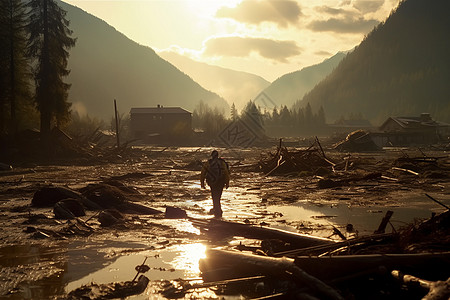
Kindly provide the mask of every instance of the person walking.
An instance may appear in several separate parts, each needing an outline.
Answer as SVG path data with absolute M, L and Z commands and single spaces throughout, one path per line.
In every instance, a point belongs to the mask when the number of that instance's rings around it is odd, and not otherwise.
M 213 150 L 211 154 L 211 158 L 203 165 L 201 172 L 201 187 L 205 189 L 205 179 L 211 190 L 211 195 L 213 203 L 213 207 L 212 211 L 215 217 L 219 218 L 222 217 L 222 211 L 220 202 L 222 194 L 224 187 L 227 188 L 229 187 L 229 170 L 227 162 L 223 159 L 219 158 L 219 154 L 217 150 Z

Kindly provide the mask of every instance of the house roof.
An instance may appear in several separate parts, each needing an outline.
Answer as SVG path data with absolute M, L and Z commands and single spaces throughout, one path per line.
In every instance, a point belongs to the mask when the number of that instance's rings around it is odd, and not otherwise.
M 156 107 L 149 107 L 135 108 L 131 108 L 130 113 L 131 114 L 191 114 L 190 112 L 180 107 L 167 107 L 160 106 Z
M 395 122 L 400 126 L 403 128 L 417 128 L 421 127 L 424 128 L 429 127 L 427 128 L 434 127 L 445 127 L 449 126 L 449 124 L 432 120 L 431 117 L 427 118 L 423 119 L 425 118 L 418 116 L 420 117 L 390 117 L 381 125 L 381 129 L 382 128 L 391 120 Z

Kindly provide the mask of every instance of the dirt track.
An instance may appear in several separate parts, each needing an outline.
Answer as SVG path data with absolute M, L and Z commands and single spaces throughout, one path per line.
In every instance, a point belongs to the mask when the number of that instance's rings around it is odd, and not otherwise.
M 199 182 L 200 162 L 208 158 L 211 148 L 153 148 L 137 151 L 131 158 L 121 158 L 117 163 L 93 165 L 56 165 L 14 167 L 12 171 L 0 172 L 0 245 L 0 296 L 9 293 L 12 299 L 30 298 L 43 298 L 65 295 L 67 284 L 88 274 L 124 255 L 135 252 L 166 249 L 173 245 L 200 243 L 209 243 L 208 238 L 200 233 L 187 220 L 166 220 L 159 216 L 127 216 L 127 224 L 121 227 L 102 228 L 94 217 L 88 222 L 95 230 L 88 238 L 79 235 L 55 237 L 38 236 L 30 227 L 58 231 L 70 225 L 67 220 L 54 220 L 52 208 L 34 208 L 29 205 L 34 193 L 42 187 L 50 184 L 67 187 L 77 190 L 89 184 L 112 179 L 120 182 L 137 192 L 133 200 L 164 212 L 166 206 L 175 206 L 184 209 L 189 217 L 200 218 L 209 218 L 208 212 L 212 205 L 208 190 L 201 190 Z M 327 152 L 328 158 L 337 164 L 335 171 L 325 175 L 312 172 L 295 172 L 285 176 L 265 176 L 254 167 L 263 156 L 274 149 L 253 148 L 246 150 L 222 150 L 221 155 L 231 164 L 231 186 L 223 195 L 224 218 L 228 220 L 268 225 L 295 231 L 330 236 L 330 223 L 344 229 L 350 219 L 340 219 L 341 208 L 362 209 L 368 215 L 377 213 L 374 224 L 378 223 L 384 211 L 390 208 L 414 208 L 422 214 L 411 217 L 428 217 L 433 212 L 443 212 L 443 207 L 427 198 L 425 193 L 448 204 L 450 182 L 450 158 L 447 152 L 426 152 L 427 157 L 439 157 L 438 164 L 422 163 L 417 165 L 405 164 L 401 166 L 393 162 L 406 154 L 404 150 L 392 150 L 375 153 L 346 154 Z M 339 186 L 320 189 L 317 182 L 325 177 L 342 182 Z M 308 218 L 290 213 L 292 207 L 308 207 Z M 372 224 L 366 228 L 356 228 L 361 235 L 374 229 Z M 381 173 L 382 177 L 362 180 L 367 174 Z M 421 157 L 422 153 L 409 149 L 408 157 Z M 86 220 L 96 213 L 87 211 Z

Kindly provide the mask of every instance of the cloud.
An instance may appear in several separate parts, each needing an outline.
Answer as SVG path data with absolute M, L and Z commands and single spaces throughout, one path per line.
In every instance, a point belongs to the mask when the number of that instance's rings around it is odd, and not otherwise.
M 327 6 L 319 6 L 321 7 L 317 7 L 314 9 L 320 13 L 324 13 L 330 15 L 338 16 L 342 16 L 346 18 L 355 17 L 358 15 L 355 11 L 351 11 L 347 9 L 341 8 L 335 8 Z
M 383 0 L 369 0 L 371 1 L 365 0 L 356 0 L 355 2 L 354 0 L 353 6 L 358 10 L 363 13 L 370 13 L 378 11 L 383 5 L 385 1 Z
M 286 0 L 244 0 L 234 8 L 227 7 L 223 7 L 216 12 L 216 17 L 221 18 L 230 18 L 242 23 L 258 25 L 264 22 L 270 22 L 282 27 L 286 27 L 289 25 L 295 25 L 302 14 L 301 9 L 296 1 Z
M 337 19 L 339 18 L 332 18 L 325 21 L 314 21 L 309 24 L 308 28 L 314 31 L 324 32 L 323 31 L 342 33 L 366 33 L 372 30 L 380 21 L 373 19 L 366 20 L 362 18 L 355 19 L 351 18 Z
M 257 53 L 261 56 L 268 59 L 283 63 L 288 62 L 288 58 L 295 56 L 301 53 L 301 49 L 292 41 L 281 41 L 261 38 L 234 36 L 230 36 L 226 37 L 217 37 L 208 39 L 205 43 L 205 47 L 204 54 L 210 56 L 224 56 L 243 57 L 247 57 L 252 53 Z

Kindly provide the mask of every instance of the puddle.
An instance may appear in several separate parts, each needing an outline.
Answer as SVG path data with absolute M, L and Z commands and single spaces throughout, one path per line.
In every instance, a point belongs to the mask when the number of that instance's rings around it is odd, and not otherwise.
M 98 283 L 108 283 L 118 281 L 131 281 L 136 275 L 135 267 L 145 262 L 151 269 L 144 274 L 151 280 L 158 281 L 164 279 L 169 280 L 181 278 L 199 278 L 200 274 L 198 261 L 205 256 L 206 246 L 200 243 L 183 244 L 175 245 L 162 249 L 138 251 L 147 245 L 136 243 L 128 243 L 112 241 L 97 242 L 76 241 L 73 243 L 47 248 L 36 245 L 13 246 L 0 248 L 0 260 L 1 272 L 9 272 L 21 282 L 15 292 L 6 298 L 13 299 L 38 299 L 53 298 L 69 292 L 79 287 L 93 282 Z M 28 278 L 23 274 L 34 272 L 41 275 L 42 279 Z M 130 254 L 115 255 L 123 250 L 131 250 Z M 48 272 L 42 271 L 48 268 Z
M 151 268 L 145 275 L 151 280 L 162 280 L 160 279 L 170 280 L 180 278 L 196 278 L 200 276 L 198 260 L 205 257 L 206 246 L 200 243 L 191 244 L 178 245 L 159 251 L 155 250 L 139 252 L 140 253 L 122 256 L 107 266 L 97 271 L 91 273 L 78 280 L 68 282 L 65 291 L 69 292 L 81 286 L 92 282 L 101 283 L 106 283 L 118 281 L 128 281 L 133 279 L 136 274 L 135 267 L 142 264 L 143 262 Z
M 396 230 L 403 226 L 412 223 L 416 219 L 425 219 L 430 217 L 433 212 L 439 213 L 443 211 L 442 209 L 433 204 L 424 203 L 420 203 L 412 201 L 410 207 L 396 207 L 376 206 L 352 207 L 342 204 L 327 206 L 319 206 L 312 204 L 299 202 L 291 205 L 273 205 L 267 207 L 267 211 L 274 214 L 279 213 L 283 214 L 280 220 L 286 220 L 287 222 L 298 221 L 299 224 L 325 225 L 333 225 L 340 229 L 345 227 L 348 224 L 352 224 L 354 229 L 361 235 L 372 234 L 378 227 L 382 219 L 388 210 L 394 211 L 390 221 Z M 313 233 L 322 236 L 329 235 L 329 231 L 323 232 L 318 231 Z M 391 232 L 392 228 L 388 225 L 386 231 Z M 285 225 L 283 229 L 289 229 Z M 280 224 L 278 227 L 283 228 Z

